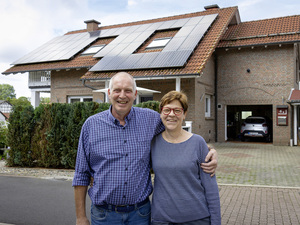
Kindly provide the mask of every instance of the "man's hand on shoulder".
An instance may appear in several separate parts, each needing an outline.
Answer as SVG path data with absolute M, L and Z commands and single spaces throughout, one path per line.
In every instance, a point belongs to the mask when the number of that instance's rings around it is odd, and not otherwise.
M 212 176 L 216 175 L 215 174 L 218 162 L 218 158 L 217 151 L 213 148 L 209 147 L 210 150 L 207 155 L 205 159 L 205 162 L 207 163 L 201 163 L 201 168 L 202 168 L 204 172 L 212 174 L 210 175 Z

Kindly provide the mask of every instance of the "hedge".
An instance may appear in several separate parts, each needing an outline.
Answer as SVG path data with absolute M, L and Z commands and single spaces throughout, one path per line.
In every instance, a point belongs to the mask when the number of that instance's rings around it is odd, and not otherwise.
M 88 117 L 102 111 L 106 110 L 110 107 L 110 103 L 80 102 L 70 104 L 57 103 L 47 104 L 41 104 L 35 109 L 31 106 L 19 106 L 13 107 L 12 113 L 10 114 L 7 139 L 8 139 L 8 146 L 10 146 L 9 157 L 7 160 L 9 166 L 31 167 L 60 168 L 74 168 L 75 166 L 78 142 L 82 125 Z M 137 107 L 148 108 L 158 111 L 159 102 L 154 101 L 138 104 Z

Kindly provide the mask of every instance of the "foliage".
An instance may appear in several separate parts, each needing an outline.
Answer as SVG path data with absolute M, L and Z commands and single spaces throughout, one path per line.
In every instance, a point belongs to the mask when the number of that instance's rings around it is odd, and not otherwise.
M 50 98 L 48 97 L 41 97 L 40 105 L 41 104 L 49 104 L 50 102 Z
M 13 166 L 32 166 L 34 160 L 31 153 L 31 139 L 33 128 L 33 116 L 34 111 L 32 106 L 24 106 L 18 105 L 13 107 L 12 112 L 9 119 L 8 130 L 7 140 L 9 145 L 11 149 L 9 153 L 10 158 L 8 160 L 8 165 Z
M 9 101 L 7 102 L 9 102 L 13 105 L 15 106 L 20 105 L 25 107 L 26 106 L 30 106 L 31 104 L 31 103 L 27 97 L 21 96 L 23 97 L 19 97 L 18 99 L 14 98 L 9 99 L 11 98 L 6 99 Z
M 0 84 L 0 100 L 6 100 L 8 98 L 15 98 L 16 96 L 15 91 L 13 86 L 8 84 Z
M 5 123 L 6 122 L 0 121 L 0 148 L 5 148 L 7 145 L 7 137 L 8 129 Z
M 72 104 L 53 103 L 51 104 L 40 104 L 34 111 L 32 106 L 14 105 L 9 121 L 8 132 L 8 143 L 11 148 L 10 152 L 10 156 L 7 161 L 9 166 L 33 166 L 59 168 L 74 168 L 75 165 L 78 143 L 82 125 L 88 117 L 102 111 L 109 109 L 110 103 L 81 102 L 77 102 Z M 153 101 L 136 105 L 139 107 L 146 107 L 154 110 L 158 110 L 158 102 Z
M 155 111 L 159 112 L 159 102 L 157 101 L 146 101 L 148 102 L 143 102 L 136 105 L 135 105 L 136 107 L 147 108 L 151 109 Z

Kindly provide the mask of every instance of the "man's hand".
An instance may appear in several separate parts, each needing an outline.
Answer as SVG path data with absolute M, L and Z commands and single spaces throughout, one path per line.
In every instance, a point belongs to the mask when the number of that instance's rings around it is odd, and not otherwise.
M 90 225 L 90 223 L 88 219 L 86 218 L 88 217 L 82 217 L 84 218 L 76 219 L 76 225 Z
M 209 148 L 210 150 L 207 155 L 205 159 L 205 162 L 207 163 L 201 163 L 201 168 L 202 168 L 204 172 L 209 173 L 212 175 L 210 176 L 214 176 L 216 171 L 218 161 L 218 157 L 217 152 L 214 148 Z
M 75 208 L 76 210 L 76 225 L 90 225 L 90 223 L 86 215 L 86 197 L 88 186 L 75 186 L 74 189 Z

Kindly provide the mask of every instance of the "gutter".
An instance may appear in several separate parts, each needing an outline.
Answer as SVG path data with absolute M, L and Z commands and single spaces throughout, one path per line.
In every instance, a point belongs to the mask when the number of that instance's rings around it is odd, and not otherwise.
M 216 55 L 215 53 L 215 79 L 214 83 L 215 89 L 215 142 L 219 141 L 218 140 L 218 132 L 217 134 L 218 128 L 218 109 L 217 105 L 218 100 L 217 83 L 218 67 L 217 53 Z
M 99 90 L 97 88 L 90 86 L 85 83 L 87 81 L 84 79 L 83 78 L 82 82 L 84 86 L 93 90 Z

